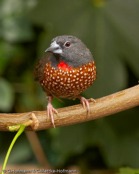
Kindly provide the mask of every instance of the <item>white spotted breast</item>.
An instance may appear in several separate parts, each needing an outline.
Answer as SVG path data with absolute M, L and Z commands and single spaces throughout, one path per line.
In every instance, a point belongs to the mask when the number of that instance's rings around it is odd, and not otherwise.
M 93 60 L 92 62 L 77 68 L 71 68 L 67 70 L 63 70 L 59 68 L 57 69 L 56 69 L 53 67 L 51 67 L 51 63 L 50 62 L 46 63 L 44 70 L 43 80 L 40 83 L 43 88 L 51 94 L 58 97 L 63 98 L 69 98 L 73 99 L 85 90 L 90 86 L 92 85 L 97 76 L 95 63 Z

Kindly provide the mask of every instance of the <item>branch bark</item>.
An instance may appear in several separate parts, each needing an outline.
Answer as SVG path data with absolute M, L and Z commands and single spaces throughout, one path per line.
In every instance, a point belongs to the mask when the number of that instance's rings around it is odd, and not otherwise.
M 66 126 L 84 122 L 92 120 L 97 119 L 110 115 L 129 109 L 139 105 L 139 85 L 135 86 L 127 89 L 98 99 L 97 98 L 96 103 L 91 102 L 90 105 L 90 113 L 88 116 L 86 109 L 83 108 L 81 104 L 63 108 L 58 109 L 59 114 L 58 115 L 54 115 L 54 119 L 56 127 Z M 9 131 L 7 127 L 8 126 L 10 126 L 18 124 L 22 124 L 29 121 L 30 118 L 32 113 L 34 113 L 38 119 L 40 123 L 37 129 L 37 130 L 41 130 L 51 128 L 53 128 L 53 126 L 50 119 L 47 118 L 47 116 L 46 111 L 31 111 L 33 112 L 9 114 L 0 113 L 0 131 Z M 31 130 L 33 129 L 29 126 L 25 128 L 27 129 L 25 130 Z

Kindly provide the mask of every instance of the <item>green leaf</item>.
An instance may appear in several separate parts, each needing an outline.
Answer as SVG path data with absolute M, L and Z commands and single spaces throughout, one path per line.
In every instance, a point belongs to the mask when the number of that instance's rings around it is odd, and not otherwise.
M 2 26 L 1 30 L 2 28 L 1 35 L 2 33 L 2 38 L 10 42 L 13 41 L 11 42 L 27 41 L 31 40 L 33 37 L 33 33 L 31 29 L 31 26 L 28 20 L 27 22 L 27 19 L 22 17 L 16 17 L 16 18 L 11 17 L 6 19 L 2 22 Z
M 139 22 L 138 18 L 139 14 L 138 7 L 139 9 L 139 1 L 135 0 L 132 1 L 128 0 L 123 0 L 121 4 L 121 1 L 119 0 L 112 0 L 114 1 L 109 1 L 106 5 L 105 11 L 108 19 L 113 27 L 113 29 L 115 33 L 119 39 L 119 50 L 123 55 L 124 58 L 129 64 L 132 68 L 135 73 L 139 76 L 139 70 L 138 66 L 139 62 L 139 51 L 138 53 L 139 44 L 138 39 L 139 41 L 139 33 L 138 35 L 139 27 Z
M 133 169 L 132 169 L 128 167 L 124 168 L 120 168 L 118 173 L 116 174 L 139 174 L 139 170 L 135 169 L 137 170 Z
M 54 137 L 53 135 L 52 144 L 52 150 L 57 154 L 52 158 L 51 156 L 51 160 L 52 162 L 55 166 L 62 165 L 63 165 L 67 158 L 72 155 L 75 154 L 79 154 L 84 150 L 86 139 L 86 133 L 85 129 L 86 127 L 85 125 L 87 124 L 77 124 L 79 125 L 75 125 L 59 128 L 61 129 L 56 130 L 56 133 Z M 50 130 L 51 134 L 52 133 L 54 132 Z
M 29 9 L 35 6 L 36 2 L 35 0 L 33 4 L 31 1 L 23 1 L 13 0 L 12 3 L 8 0 L 3 0 L 5 1 L 2 1 L 0 9 L 1 11 L 1 16 L 2 20 L 1 25 L 1 29 L 0 33 L 2 38 L 10 42 L 28 41 L 31 40 L 34 36 L 30 21 L 26 18 L 26 15 Z
M 14 100 L 14 92 L 12 87 L 11 84 L 4 79 L 2 78 L 0 78 L 0 110 L 4 112 L 6 112 L 10 111 L 11 107 L 12 108 Z
M 138 110 L 134 108 L 135 109 L 128 110 L 119 114 L 116 114 L 112 116 L 105 118 L 97 120 L 96 119 L 97 126 L 96 124 L 96 129 L 92 133 L 92 137 L 91 137 L 93 145 L 94 144 L 98 144 L 98 145 L 103 156 L 103 158 L 108 167 L 113 168 L 117 168 L 124 165 L 129 166 L 136 168 L 138 167 L 138 163 L 139 149 L 138 151 L 139 144 L 138 137 L 139 139 L 138 122 L 139 121 L 137 116 Z
M 23 53 L 23 48 L 21 46 L 17 45 L 11 44 L 3 40 L 1 41 L 0 42 L 0 74 L 2 74 L 7 67 L 9 63 L 10 64 L 12 59 L 13 61 L 14 59 L 15 58 L 21 54 L 22 51 Z

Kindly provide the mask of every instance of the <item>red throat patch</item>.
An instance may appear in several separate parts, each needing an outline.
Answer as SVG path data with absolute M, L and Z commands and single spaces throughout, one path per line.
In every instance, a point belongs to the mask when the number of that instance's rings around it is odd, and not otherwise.
M 64 70 L 69 70 L 73 68 L 71 67 L 67 64 L 62 61 L 60 61 L 60 62 L 57 66 L 58 68 Z

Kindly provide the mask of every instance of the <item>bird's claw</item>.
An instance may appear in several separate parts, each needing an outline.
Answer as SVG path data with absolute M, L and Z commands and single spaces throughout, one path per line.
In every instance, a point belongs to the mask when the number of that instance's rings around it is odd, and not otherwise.
M 48 103 L 47 107 L 47 111 L 48 119 L 51 118 L 51 122 L 52 122 L 54 129 L 55 127 L 53 115 L 53 113 L 58 114 L 58 111 L 53 107 L 51 103 Z
M 88 99 L 83 98 L 85 97 L 80 97 L 80 101 L 84 108 L 87 107 L 87 112 L 89 115 L 90 111 L 89 102 L 95 102 L 97 101 L 92 98 Z

